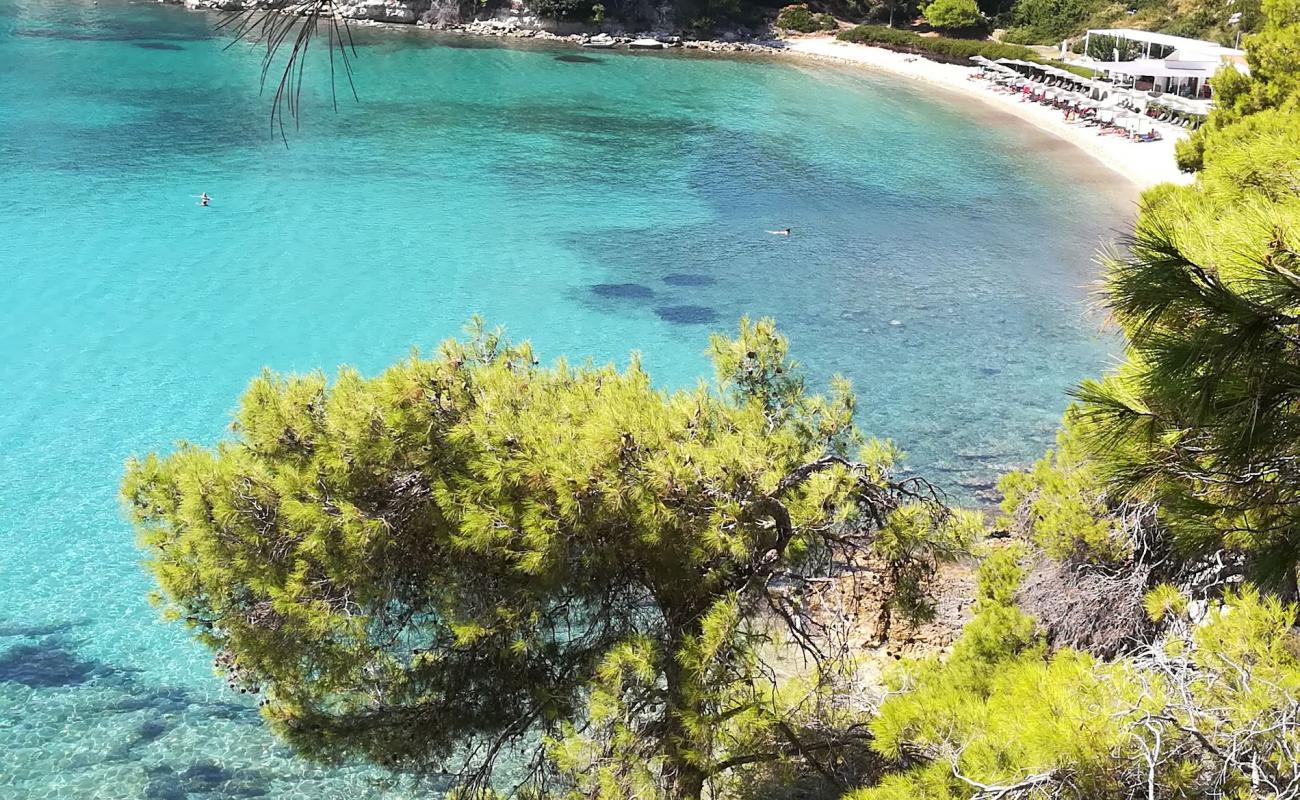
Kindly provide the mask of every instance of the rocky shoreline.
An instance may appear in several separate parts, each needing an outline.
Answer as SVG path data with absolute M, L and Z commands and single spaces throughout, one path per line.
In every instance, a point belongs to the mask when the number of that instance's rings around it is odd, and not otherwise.
M 558 42 L 605 49 L 665 49 L 674 48 L 725 53 L 749 52 L 756 53 L 779 52 L 784 46 L 779 38 L 756 36 L 749 31 L 725 32 L 716 39 L 693 39 L 659 30 L 630 32 L 618 25 L 603 25 L 595 32 L 585 25 L 547 20 L 534 16 L 520 0 L 514 0 L 510 8 L 500 10 L 492 17 L 461 22 L 440 14 L 433 6 L 432 0 L 346 0 L 337 6 L 337 16 L 353 24 L 381 27 L 386 26 L 414 27 L 442 33 Z M 159 0 L 165 3 L 182 5 L 192 10 L 237 11 L 258 7 L 273 8 L 277 3 L 263 0 Z
M 715 52 L 744 52 L 769 53 L 781 51 L 783 44 L 779 39 L 743 38 L 737 35 L 720 39 L 691 39 L 660 32 L 647 32 L 615 35 L 582 33 L 560 34 L 543 28 L 525 27 L 512 18 L 498 18 L 440 27 L 416 22 L 417 27 L 426 27 L 440 32 L 459 33 L 469 35 L 562 42 L 584 46 L 597 46 L 608 49 L 662 49 L 677 48 Z M 656 48 L 650 42 L 658 43 Z

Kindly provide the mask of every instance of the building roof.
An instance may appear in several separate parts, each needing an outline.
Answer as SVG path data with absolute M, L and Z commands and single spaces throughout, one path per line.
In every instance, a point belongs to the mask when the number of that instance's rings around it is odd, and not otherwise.
M 1178 50 L 1198 54 L 1205 54 L 1215 58 L 1225 55 L 1243 55 L 1244 51 L 1228 48 L 1214 42 L 1134 29 L 1094 29 L 1087 32 L 1091 34 L 1110 36 L 1172 47 Z
M 1183 67 L 1168 66 L 1171 62 L 1160 59 L 1138 59 L 1129 61 L 1086 62 L 1085 65 L 1093 69 L 1135 76 L 1208 78 L 1213 75 L 1215 68 L 1198 65 Z

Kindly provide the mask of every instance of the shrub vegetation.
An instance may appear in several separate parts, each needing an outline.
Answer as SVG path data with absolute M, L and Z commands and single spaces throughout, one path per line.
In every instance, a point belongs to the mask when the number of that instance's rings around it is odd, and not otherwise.
M 983 23 L 983 18 L 975 0 L 932 0 L 924 8 L 925 21 L 935 28 L 946 30 L 964 30 L 971 29 Z
M 563 21 L 584 21 L 591 17 L 593 12 L 593 4 L 587 0 L 532 0 L 531 8 L 540 16 Z
M 805 33 L 834 30 L 837 26 L 835 20 L 831 15 L 823 13 L 813 13 L 807 4 L 797 4 L 783 7 L 776 18 L 776 26 L 786 30 Z
M 938 60 L 969 65 L 971 56 L 980 55 L 990 59 L 1011 58 L 1026 60 L 1038 58 L 1037 53 L 1026 47 L 982 40 L 958 39 L 943 37 L 928 37 L 909 31 L 874 25 L 860 25 L 840 32 L 837 37 L 841 40 L 922 55 Z
M 800 603 L 800 584 L 880 539 L 875 555 L 905 597 L 899 608 L 918 607 L 915 584 L 935 560 L 960 551 L 979 521 L 939 505 L 919 480 L 893 481 L 889 444 L 862 439 L 852 424 L 854 400 L 846 382 L 837 379 L 829 397 L 810 395 L 771 322 L 743 323 L 738 338 L 711 341 L 718 383 L 672 394 L 658 390 L 640 366 L 538 365 L 531 350 L 477 326 L 468 340 L 446 342 L 434 359 L 414 356 L 371 379 L 345 368 L 331 384 L 323 375 L 262 375 L 245 392 L 230 440 L 210 449 L 185 444 L 171 456 L 149 456 L 129 464 L 123 489 L 158 581 L 164 609 L 216 652 L 218 666 L 234 684 L 263 697 L 262 714 L 276 733 L 306 756 L 329 759 L 360 755 L 391 768 L 431 774 L 470 754 L 460 774 L 467 791 L 487 786 L 496 758 L 512 744 L 543 739 L 544 772 L 583 797 L 696 797 L 737 769 L 849 745 L 855 735 L 800 722 L 827 687 L 814 679 L 792 708 L 764 658 L 775 644 L 795 643 L 824 663 L 827 655 Z

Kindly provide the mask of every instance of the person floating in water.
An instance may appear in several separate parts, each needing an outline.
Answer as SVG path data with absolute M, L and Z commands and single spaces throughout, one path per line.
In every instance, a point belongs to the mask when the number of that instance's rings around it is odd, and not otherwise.
M 210 205 L 211 197 L 205 192 L 199 196 L 199 205 L 206 207 Z
M 792 229 L 790 228 L 784 228 L 786 229 L 775 230 L 771 230 L 767 231 L 769 234 L 785 236 L 790 236 Z

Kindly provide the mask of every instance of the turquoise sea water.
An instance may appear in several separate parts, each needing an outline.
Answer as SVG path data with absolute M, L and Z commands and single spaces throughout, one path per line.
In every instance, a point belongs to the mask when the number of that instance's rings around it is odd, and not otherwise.
M 142 598 L 149 587 L 114 494 L 124 458 L 184 438 L 212 442 L 241 388 L 263 366 L 296 371 L 351 362 L 368 371 L 455 332 L 474 311 L 535 342 L 542 353 L 624 360 L 634 347 L 664 386 L 686 385 L 704 372 L 706 335 L 746 314 L 775 314 L 816 380 L 840 370 L 856 381 L 864 429 L 899 440 L 914 467 L 969 499 L 998 471 L 1029 460 L 1049 443 L 1069 385 L 1103 367 L 1114 344 L 1085 311 L 1093 250 L 1128 218 L 1131 195 L 1119 182 L 1031 133 L 915 87 L 860 73 L 751 60 L 598 53 L 598 64 L 556 60 L 566 50 L 486 46 L 399 32 L 359 32 L 359 103 L 331 113 L 321 71 L 309 80 L 304 127 L 285 145 L 269 136 L 267 99 L 257 97 L 258 54 L 239 48 L 224 53 L 210 17 L 159 5 L 0 0 L 0 659 L 0 798 L 396 797 L 363 768 L 319 768 L 293 759 L 261 729 L 250 703 L 222 691 L 201 649 L 158 622 Z M 211 209 L 194 205 L 202 190 L 214 195 Z M 789 225 L 789 240 L 763 231 Z

